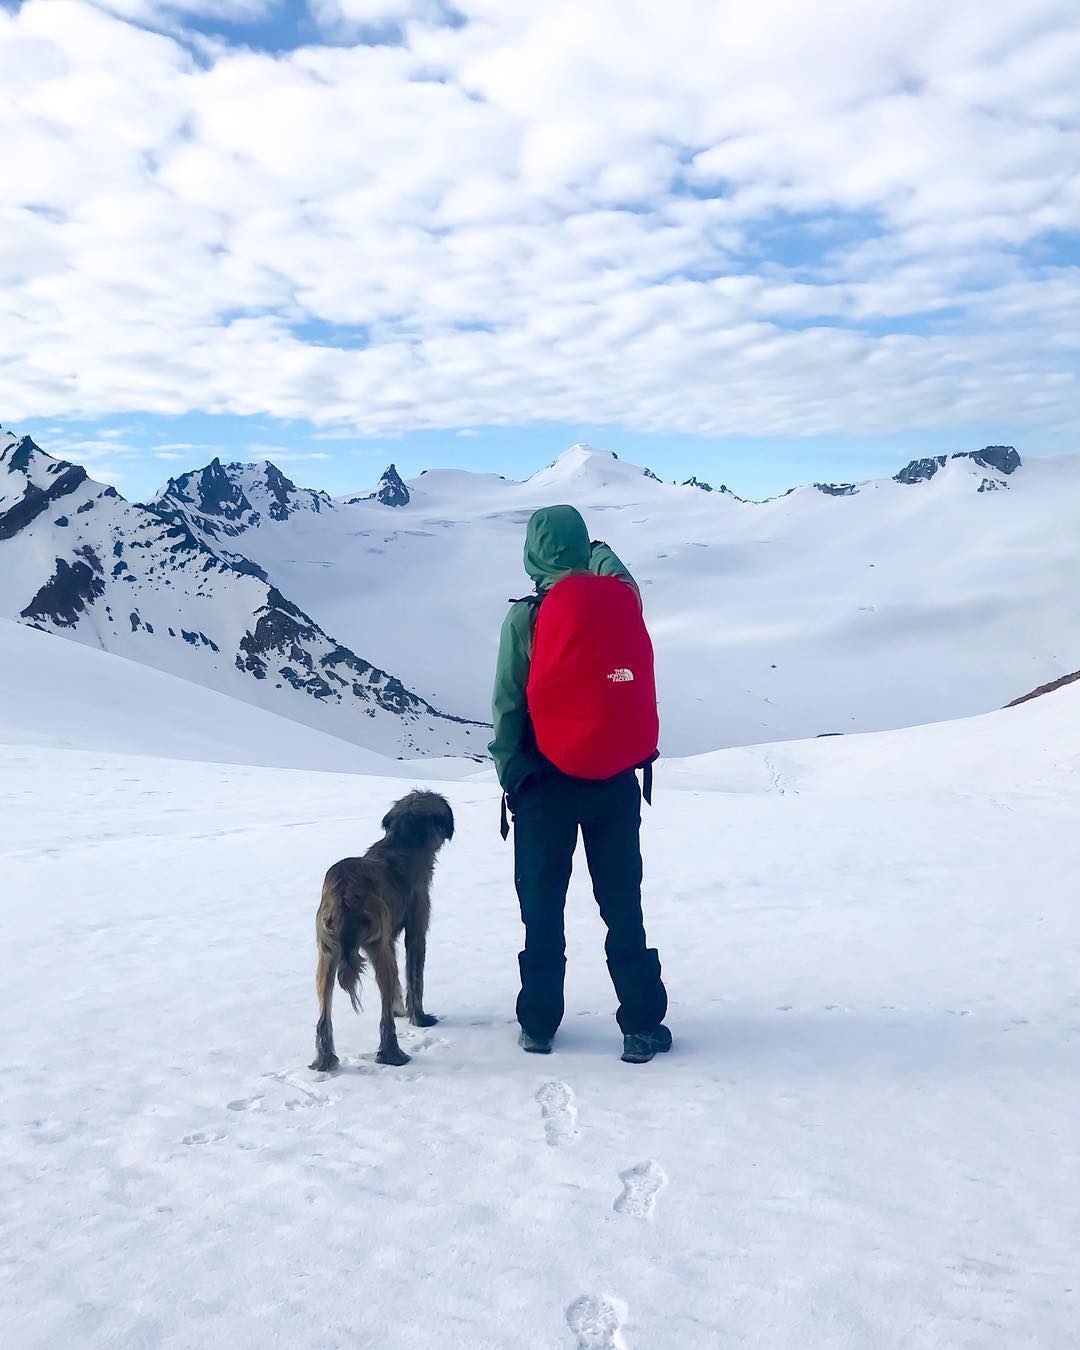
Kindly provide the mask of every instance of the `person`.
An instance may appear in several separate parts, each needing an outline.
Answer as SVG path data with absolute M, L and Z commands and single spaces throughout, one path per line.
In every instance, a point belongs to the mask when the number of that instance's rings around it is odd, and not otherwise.
M 633 766 L 601 780 L 572 776 L 560 770 L 539 748 L 530 712 L 529 681 L 535 631 L 545 601 L 564 578 L 587 575 L 618 578 L 637 598 L 632 618 L 644 634 L 639 590 L 628 570 L 605 543 L 591 542 L 583 517 L 572 506 L 560 505 L 537 510 L 528 521 L 524 553 L 524 568 L 535 584 L 535 596 L 512 602 L 502 628 L 493 697 L 494 737 L 489 747 L 505 797 L 513 818 L 515 881 L 526 939 L 519 957 L 521 987 L 517 1007 L 521 1047 L 529 1053 L 549 1053 L 564 1012 L 565 939 L 564 910 L 579 829 L 583 838 L 594 894 L 608 931 L 605 948 L 609 973 L 618 999 L 617 1021 L 624 1038 L 622 1059 L 640 1064 L 671 1048 L 671 1034 L 663 1024 L 668 1002 L 657 951 L 647 945 L 641 905 L 642 863 L 640 847 L 641 795 Z M 630 670 L 617 670 L 608 679 L 632 678 Z M 652 689 L 651 648 L 644 637 L 649 655 L 648 688 Z M 608 592 L 608 607 L 626 597 Z M 655 693 L 651 710 L 655 746 Z

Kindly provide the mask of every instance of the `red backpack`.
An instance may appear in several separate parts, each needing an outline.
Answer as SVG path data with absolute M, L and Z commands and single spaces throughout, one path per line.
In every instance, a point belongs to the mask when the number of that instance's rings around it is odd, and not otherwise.
M 542 754 L 561 771 L 574 777 L 601 781 L 627 770 L 650 764 L 657 756 L 659 730 L 652 645 L 643 618 L 640 596 L 632 586 L 616 577 L 574 573 L 555 583 L 546 593 L 536 614 L 527 699 L 537 744 Z

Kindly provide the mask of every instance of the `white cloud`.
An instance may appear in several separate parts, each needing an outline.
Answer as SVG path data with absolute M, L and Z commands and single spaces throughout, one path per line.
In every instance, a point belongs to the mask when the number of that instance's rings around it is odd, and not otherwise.
M 320 26 L 332 32 L 337 32 L 399 24 L 415 18 L 436 22 L 447 14 L 449 7 L 439 3 L 439 0 L 309 0 L 308 7 L 312 16 Z
M 472 428 L 461 428 L 456 432 L 456 436 L 460 438 L 474 438 L 480 435 L 478 431 Z
M 90 0 L 98 7 L 120 17 L 142 23 L 153 24 L 172 21 L 179 17 L 209 17 L 226 22 L 245 22 L 265 17 L 279 5 L 280 0 Z
M 275 463 L 291 463 L 313 461 L 327 461 L 333 457 L 326 452 L 298 450 L 279 445 L 254 443 L 247 445 L 243 453 L 244 459 L 254 461 L 269 460 Z
M 6 418 L 199 410 L 313 419 L 332 437 L 555 420 L 702 433 L 868 433 L 998 419 L 1009 428 L 1066 424 L 1080 415 L 1078 268 L 1055 267 L 1054 242 L 1080 232 L 1080 27 L 1073 0 L 833 1 L 825 10 L 786 0 L 739 6 L 708 0 L 545 0 L 457 0 L 464 24 L 440 23 L 445 7 L 422 0 L 312 0 L 312 15 L 337 36 L 383 22 L 403 25 L 399 44 L 311 46 L 278 57 L 216 44 L 197 62 L 184 44 L 79 0 L 27 0 L 17 12 L 0 9 L 0 117 L 5 128 L 5 194 L 0 205 L 0 406 Z M 141 21 L 221 6 L 111 0 L 107 7 Z M 292 331 L 316 319 L 318 342 Z M 233 15 L 264 8 L 238 0 Z

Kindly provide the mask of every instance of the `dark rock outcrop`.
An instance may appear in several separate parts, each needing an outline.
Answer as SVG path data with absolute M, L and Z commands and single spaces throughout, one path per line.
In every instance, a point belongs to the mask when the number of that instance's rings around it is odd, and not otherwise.
M 1060 677 L 1053 681 L 1040 686 L 1028 693 L 1010 702 L 1006 707 L 1010 708 L 1019 706 L 1027 702 L 1056 691 L 1080 680 L 1080 670 Z
M 86 562 L 81 561 L 71 564 L 58 557 L 53 575 L 38 591 L 28 606 L 21 611 L 20 618 L 49 621 L 59 627 L 73 627 L 81 614 L 104 593 L 105 584 L 100 575 L 100 568 L 96 571 Z
M 5 511 L 0 511 L 0 540 L 12 538 L 53 504 L 74 491 L 86 481 L 86 470 L 63 461 L 49 460 L 45 475 L 51 479 L 45 488 L 27 480 L 22 498 Z M 26 474 L 35 455 L 44 454 L 29 436 L 23 438 L 0 459 L 0 467 L 6 467 L 10 472 Z
M 392 462 L 384 472 L 375 491 L 371 493 L 349 499 L 347 504 L 356 504 L 376 500 L 385 505 L 392 507 L 405 507 L 411 502 L 411 495 L 395 466 Z
M 927 481 L 951 460 L 968 459 L 980 467 L 997 471 L 1007 475 L 1012 473 L 1021 466 L 1022 460 L 1013 446 L 988 446 L 978 451 L 955 452 L 950 455 L 943 454 L 911 461 L 894 478 L 898 483 L 911 484 Z
M 715 487 L 706 481 L 699 479 L 695 476 L 691 476 L 680 485 L 694 488 L 710 493 L 714 492 L 725 495 L 729 495 L 738 501 L 744 500 L 723 484 Z

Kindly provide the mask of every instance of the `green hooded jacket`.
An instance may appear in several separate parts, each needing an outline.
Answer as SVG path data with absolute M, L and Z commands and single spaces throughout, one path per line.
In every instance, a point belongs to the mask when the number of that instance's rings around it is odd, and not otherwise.
M 536 747 L 528 711 L 526 693 L 530 667 L 532 636 L 536 607 L 530 599 L 514 602 L 502 626 L 493 697 L 494 738 L 489 747 L 503 789 L 512 797 L 529 778 L 547 773 L 549 766 Z M 576 572 L 619 577 L 636 587 L 636 583 L 622 562 L 605 543 L 590 543 L 587 527 L 580 513 L 572 506 L 560 505 L 537 510 L 528 521 L 523 563 L 540 596 L 557 580 Z

